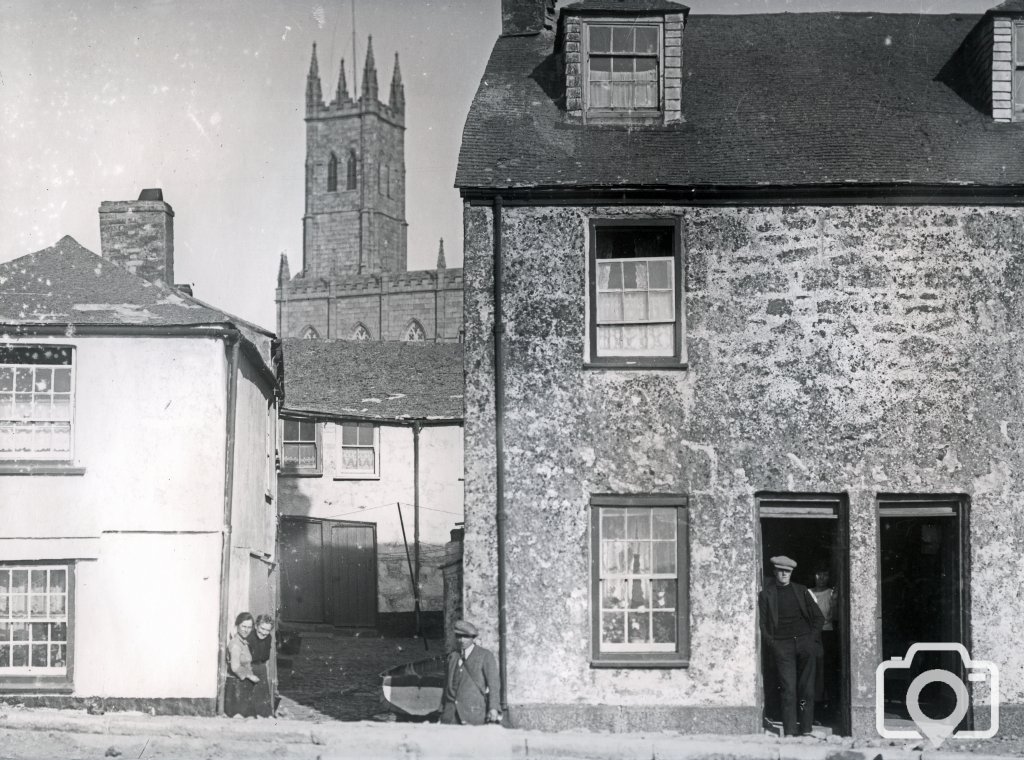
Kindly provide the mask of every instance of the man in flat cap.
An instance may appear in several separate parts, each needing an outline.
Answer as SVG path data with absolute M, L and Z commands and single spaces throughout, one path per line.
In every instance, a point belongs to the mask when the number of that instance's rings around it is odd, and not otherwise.
M 498 670 L 494 656 L 490 651 L 476 644 L 477 630 L 473 624 L 464 620 L 457 620 L 454 625 L 454 631 L 458 641 L 457 649 L 448 655 L 445 684 L 441 705 L 441 723 L 478 725 L 500 722 L 500 683 Z
M 798 564 L 788 557 L 779 555 L 770 559 L 774 572 L 774 582 L 767 583 L 759 595 L 759 615 L 762 640 L 774 663 L 781 690 L 783 721 L 784 736 L 807 735 L 812 733 L 815 681 L 815 660 L 824 618 L 806 586 L 791 582 L 792 571 Z

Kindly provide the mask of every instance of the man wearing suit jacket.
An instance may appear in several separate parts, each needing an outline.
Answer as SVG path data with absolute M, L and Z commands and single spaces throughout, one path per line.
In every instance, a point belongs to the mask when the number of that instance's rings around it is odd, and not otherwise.
M 487 722 L 500 723 L 500 680 L 494 655 L 488 650 L 476 644 L 477 628 L 465 620 L 460 620 L 453 624 L 459 648 L 448 655 L 445 684 L 442 699 L 441 723 L 481 725 Z
M 785 556 L 777 556 L 770 559 L 774 569 L 774 582 L 768 583 L 759 595 L 759 614 L 762 639 L 774 662 L 781 690 L 783 721 L 783 732 L 785 736 L 812 734 L 815 680 L 815 664 L 824 617 L 807 588 L 790 580 L 797 562 Z

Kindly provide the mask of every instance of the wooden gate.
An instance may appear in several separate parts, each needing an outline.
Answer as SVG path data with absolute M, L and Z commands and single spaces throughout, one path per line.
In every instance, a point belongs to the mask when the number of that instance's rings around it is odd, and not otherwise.
M 282 618 L 295 622 L 329 623 L 346 627 L 375 627 L 377 623 L 377 580 L 376 525 L 369 523 L 299 518 L 282 518 L 280 526 L 281 582 Z

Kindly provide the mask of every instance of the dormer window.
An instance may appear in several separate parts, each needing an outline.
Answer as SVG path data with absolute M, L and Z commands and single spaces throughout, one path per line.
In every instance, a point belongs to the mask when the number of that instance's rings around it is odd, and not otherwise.
M 587 57 L 587 114 L 641 111 L 655 112 L 659 110 L 661 31 L 660 24 L 618 24 L 599 22 L 586 23 Z

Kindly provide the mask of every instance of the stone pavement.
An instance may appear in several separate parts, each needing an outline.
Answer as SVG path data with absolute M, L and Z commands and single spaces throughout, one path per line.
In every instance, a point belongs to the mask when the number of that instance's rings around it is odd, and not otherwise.
M 434 639 L 426 640 L 429 649 L 425 648 L 424 639 L 412 638 L 383 638 L 373 634 L 355 636 L 323 632 L 304 632 L 298 655 L 279 655 L 279 689 L 282 699 L 279 709 L 280 717 L 317 722 L 328 720 L 352 721 L 393 719 L 382 700 L 380 674 L 392 667 L 443 654 L 443 641 Z

